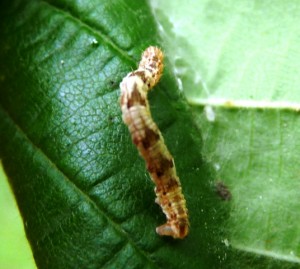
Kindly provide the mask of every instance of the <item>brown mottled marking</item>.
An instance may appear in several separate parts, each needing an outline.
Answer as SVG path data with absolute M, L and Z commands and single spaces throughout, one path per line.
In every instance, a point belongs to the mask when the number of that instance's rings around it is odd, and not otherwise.
M 146 150 L 150 147 L 154 145 L 155 145 L 155 144 L 160 138 L 158 133 L 153 130 L 147 127 L 145 129 L 145 138 L 142 142 L 142 144 L 145 150 Z
M 146 106 L 146 102 L 145 101 L 143 97 L 142 99 L 142 97 L 138 89 L 137 90 L 137 86 L 138 85 L 134 84 L 134 87 L 131 94 L 131 98 L 129 100 L 128 98 L 127 107 L 129 108 L 135 105 L 139 105 Z
M 152 179 L 156 185 L 155 192 L 157 197 L 155 201 L 160 205 L 167 218 L 167 222 L 156 228 L 156 232 L 160 235 L 172 236 L 174 238 L 182 238 L 186 237 L 189 231 L 188 211 L 186 207 L 186 202 L 182 192 L 181 184 L 177 175 L 173 159 L 165 144 L 161 133 L 152 118 L 151 115 L 147 98 L 147 94 L 158 82 L 162 74 L 163 68 L 163 53 L 159 48 L 151 46 L 144 51 L 138 69 L 130 73 L 124 78 L 120 84 L 121 93 L 120 102 L 123 120 L 128 127 L 131 134 L 132 140 L 137 147 L 141 156 L 145 159 L 146 165 Z

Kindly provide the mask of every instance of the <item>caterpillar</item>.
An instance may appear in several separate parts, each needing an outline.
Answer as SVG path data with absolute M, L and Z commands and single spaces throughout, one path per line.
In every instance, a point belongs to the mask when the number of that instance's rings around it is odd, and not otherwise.
M 156 194 L 155 202 L 160 205 L 167 219 L 166 223 L 156 228 L 156 232 L 162 236 L 170 236 L 181 239 L 187 236 L 189 229 L 188 211 L 186 207 L 186 201 L 183 195 L 180 181 L 177 175 L 173 158 L 166 146 L 160 130 L 152 118 L 147 98 L 147 94 L 158 82 L 163 72 L 163 52 L 158 48 L 150 45 L 143 53 L 137 70 L 131 72 L 124 78 L 120 84 L 121 95 L 120 98 L 120 104 L 122 112 L 122 118 L 124 122 L 128 127 L 133 142 L 139 151 L 140 155 L 144 158 L 147 168 L 152 180 L 156 185 L 154 190 Z

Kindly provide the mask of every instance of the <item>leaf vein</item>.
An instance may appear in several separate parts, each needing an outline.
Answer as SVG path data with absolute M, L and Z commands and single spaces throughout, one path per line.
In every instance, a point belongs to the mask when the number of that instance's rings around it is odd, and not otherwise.
M 108 214 L 97 204 L 82 190 L 62 171 L 64 170 L 59 169 L 54 161 L 46 155 L 42 148 L 38 148 L 17 123 L 13 119 L 5 109 L 1 105 L 0 108 L 3 112 L 9 122 L 13 125 L 15 129 L 25 141 L 32 146 L 35 150 L 40 151 L 41 155 L 52 164 L 52 169 L 56 169 L 58 173 L 62 175 L 65 180 L 74 186 L 75 191 L 77 190 L 80 196 L 88 203 L 94 206 L 98 211 L 108 222 L 111 226 L 115 228 L 117 232 L 127 240 L 137 252 L 139 254 L 146 259 L 149 263 L 158 268 L 157 266 L 145 251 L 139 248 L 137 245 L 130 237 L 120 226 L 121 225 L 112 220 Z
M 83 27 L 86 28 L 101 39 L 104 42 L 110 46 L 124 58 L 133 63 L 135 63 L 133 59 L 129 56 L 127 52 L 122 49 L 108 36 L 99 31 L 99 29 L 95 29 L 94 27 L 83 21 L 74 14 L 69 11 L 68 12 L 53 4 L 46 1 L 42 1 L 42 3 L 49 6 L 54 9 L 58 12 L 64 14 L 64 16 L 71 19 Z

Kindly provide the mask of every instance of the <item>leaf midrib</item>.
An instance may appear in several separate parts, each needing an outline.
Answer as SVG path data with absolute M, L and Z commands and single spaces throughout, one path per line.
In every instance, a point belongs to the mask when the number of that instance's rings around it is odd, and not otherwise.
M 288 110 L 298 112 L 300 111 L 300 103 L 287 101 L 272 101 L 250 100 L 238 100 L 227 98 L 229 99 L 223 98 L 211 98 L 207 97 L 209 98 L 188 98 L 188 103 L 192 106 L 205 106 L 218 107 L 228 109 L 226 108 L 245 109 L 245 108 L 252 109 L 259 109 Z

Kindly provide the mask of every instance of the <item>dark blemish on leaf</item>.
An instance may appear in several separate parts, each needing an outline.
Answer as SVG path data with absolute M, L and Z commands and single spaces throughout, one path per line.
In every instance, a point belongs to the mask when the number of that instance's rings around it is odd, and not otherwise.
M 232 195 L 229 189 L 228 190 L 228 186 L 226 186 L 224 182 L 220 181 L 217 181 L 215 184 L 215 189 L 216 193 L 222 200 L 226 201 L 230 201 L 232 197 Z

